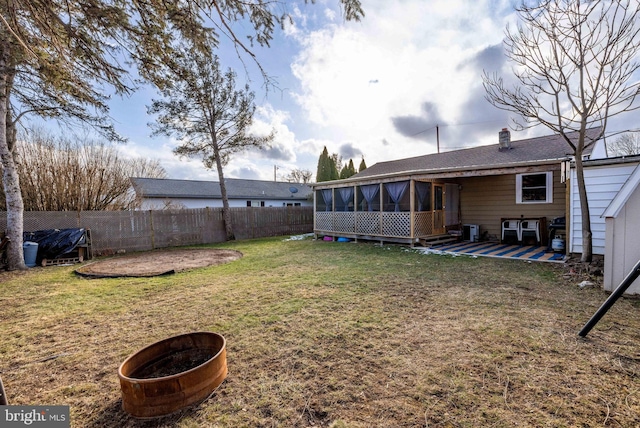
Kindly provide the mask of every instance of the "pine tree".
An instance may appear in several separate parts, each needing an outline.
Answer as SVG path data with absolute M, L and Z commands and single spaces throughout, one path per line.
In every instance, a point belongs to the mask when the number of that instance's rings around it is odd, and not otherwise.
M 319 158 L 317 168 L 316 178 L 316 182 L 322 182 L 330 180 L 330 161 L 328 153 L 326 146 L 325 146 Z
M 349 177 L 350 177 L 356 174 L 356 172 L 354 164 L 352 158 L 351 160 L 350 158 L 348 167 Z
M 340 175 L 340 179 L 345 179 L 350 177 L 356 174 L 355 168 L 352 159 L 350 159 L 348 164 L 344 164 L 346 165 L 341 169 Z
M 367 167 L 364 158 L 362 158 L 361 163 L 360 163 L 358 172 L 363 172 Z
M 339 178 L 340 179 L 344 179 L 349 177 L 348 172 L 348 168 L 347 164 L 345 164 L 340 171 Z
M 333 153 L 329 158 L 329 164 L 330 180 L 336 180 L 340 178 L 339 173 L 338 166 L 342 164 L 342 162 L 341 158 L 337 153 Z
M 232 155 L 250 148 L 262 148 L 268 146 L 274 137 L 273 132 L 266 136 L 258 136 L 250 133 L 254 113 L 256 109 L 254 102 L 254 93 L 250 91 L 248 84 L 238 90 L 235 83 L 236 73 L 231 69 L 223 72 L 218 58 L 194 49 L 187 51 L 176 58 L 172 69 L 166 71 L 168 80 L 172 74 L 175 82 L 161 91 L 163 100 L 154 100 L 148 112 L 157 115 L 156 123 L 152 124 L 155 133 L 170 136 L 182 142 L 174 151 L 176 155 L 202 158 L 205 168 L 217 170 L 223 205 L 223 216 L 228 241 L 235 239 L 231 219 L 231 215 L 224 177 L 224 167 Z
M 316 176 L 316 182 L 330 181 L 340 179 L 339 173 L 337 167 L 340 163 L 340 159 L 338 154 L 329 155 L 326 146 L 325 146 L 319 158 Z

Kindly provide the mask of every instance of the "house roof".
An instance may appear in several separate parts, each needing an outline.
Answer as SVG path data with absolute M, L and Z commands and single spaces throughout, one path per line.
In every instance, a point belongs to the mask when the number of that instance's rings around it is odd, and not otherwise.
M 420 156 L 385 162 L 380 162 L 349 178 L 349 181 L 403 174 L 423 174 L 476 169 L 499 168 L 529 164 L 542 164 L 555 162 L 571 157 L 571 148 L 560 135 L 550 135 L 515 141 L 511 141 L 511 148 L 499 150 L 500 144 L 495 144 Z M 594 138 L 599 134 L 601 128 L 592 128 L 587 131 L 587 140 Z M 585 155 L 590 155 L 593 145 L 584 151 Z M 577 132 L 568 135 L 573 140 L 577 139 Z
M 219 181 L 203 181 L 168 179 L 138 178 L 129 178 L 137 194 L 149 198 L 175 198 L 220 199 L 221 195 Z M 311 188 L 306 184 L 255 180 L 237 179 L 225 178 L 228 199 L 287 199 L 304 200 L 308 198 L 312 192 Z

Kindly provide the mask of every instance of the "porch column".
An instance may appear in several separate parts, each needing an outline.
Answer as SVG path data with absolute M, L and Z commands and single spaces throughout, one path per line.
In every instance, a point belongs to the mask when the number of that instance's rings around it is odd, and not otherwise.
M 332 230 L 334 233 L 334 238 L 335 240 L 336 222 L 336 216 L 335 211 L 336 207 L 335 188 L 331 187 L 332 197 L 332 210 L 331 208 L 332 214 L 331 213 L 332 223 Z
M 357 189 L 357 185 L 354 184 L 353 189 L 353 201 L 354 207 L 353 216 L 354 238 L 355 242 L 358 242 L 358 211 L 357 206 L 358 200 Z
M 415 235 L 414 224 L 414 219 L 415 197 L 415 180 L 411 179 L 410 182 L 410 228 L 411 248 L 414 244 L 413 240 Z
M 353 196 L 354 214 L 357 210 L 357 199 L 358 201 L 357 194 L 357 187 L 355 184 L 353 187 Z M 355 214 L 354 215 L 355 217 Z
M 331 211 L 335 213 L 336 207 L 335 189 L 336 188 L 331 188 L 332 194 L 332 209 Z
M 383 187 L 383 182 L 379 183 L 379 199 L 380 203 L 379 220 L 379 227 L 380 237 L 384 236 L 383 232 L 384 228 L 383 220 L 384 214 L 384 208 Z M 383 244 L 383 239 L 381 238 L 380 242 L 382 246 Z

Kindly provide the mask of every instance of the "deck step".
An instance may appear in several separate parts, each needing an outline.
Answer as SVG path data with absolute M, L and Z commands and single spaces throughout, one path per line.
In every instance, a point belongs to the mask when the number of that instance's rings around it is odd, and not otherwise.
M 442 244 L 456 242 L 460 239 L 457 237 L 446 234 L 443 235 L 438 235 L 426 238 L 420 238 L 418 242 L 425 247 L 431 247 Z

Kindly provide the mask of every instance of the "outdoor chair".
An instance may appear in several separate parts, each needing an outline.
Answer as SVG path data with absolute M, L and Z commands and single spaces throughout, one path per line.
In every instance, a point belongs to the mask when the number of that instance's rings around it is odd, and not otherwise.
M 502 223 L 502 241 L 505 241 L 505 237 L 510 234 L 515 234 L 517 241 L 519 242 L 521 241 L 520 220 L 504 220 Z
M 525 235 L 534 235 L 536 239 L 536 246 L 541 242 L 540 231 L 540 220 L 522 220 L 520 224 L 520 239 L 524 241 Z

